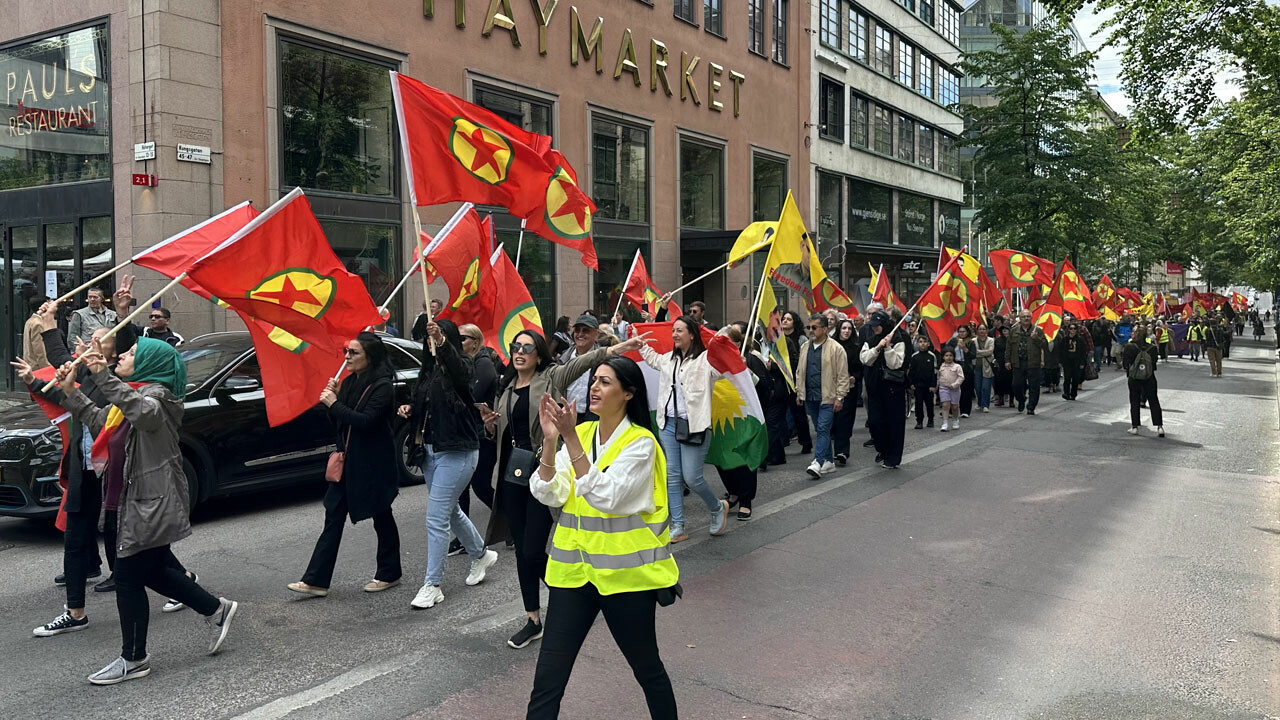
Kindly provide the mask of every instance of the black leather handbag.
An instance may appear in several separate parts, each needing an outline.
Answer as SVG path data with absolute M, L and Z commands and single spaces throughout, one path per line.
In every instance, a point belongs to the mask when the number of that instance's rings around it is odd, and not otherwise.
M 539 453 L 516 446 L 514 439 L 514 432 L 512 435 L 511 448 L 502 478 L 503 481 L 514 485 L 528 487 L 531 474 L 536 471 L 539 460 Z M 508 394 L 507 411 L 508 422 L 511 421 L 512 398 L 515 394 L 514 389 Z

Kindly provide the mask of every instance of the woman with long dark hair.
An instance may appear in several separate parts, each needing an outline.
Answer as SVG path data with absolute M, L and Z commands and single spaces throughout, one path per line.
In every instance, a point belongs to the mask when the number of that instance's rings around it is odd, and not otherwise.
M 657 420 L 661 446 L 668 459 L 666 471 L 672 528 L 671 542 L 680 542 L 686 539 L 682 489 L 684 484 L 704 502 L 710 515 L 710 534 L 714 536 L 724 533 L 729 505 L 711 490 L 704 475 L 705 460 L 709 447 L 713 385 L 720 376 L 709 363 L 697 321 L 687 314 L 672 322 L 673 350 L 660 355 L 646 344 L 640 346 L 640 353 L 649 366 L 660 373 Z
M 789 310 L 783 313 L 781 324 L 789 363 L 793 373 L 798 366 L 801 346 L 808 340 L 805 334 L 805 320 L 797 312 Z M 804 407 L 796 403 L 797 391 L 791 387 L 788 393 L 787 404 L 796 437 L 801 446 L 801 455 L 811 454 L 813 442 L 809 427 L 809 421 Z M 789 438 L 783 444 L 789 444 Z
M 554 535 L 545 580 L 550 589 L 546 629 L 540 650 L 526 718 L 536 720 L 558 717 L 563 695 L 580 649 L 597 615 L 603 612 L 611 634 L 643 688 L 651 718 L 675 719 L 677 711 L 672 685 L 659 654 L 656 633 L 656 609 L 661 595 L 672 599 L 678 591 L 679 572 L 669 546 L 668 487 L 663 481 L 665 460 L 651 426 L 645 379 L 636 363 L 624 357 L 611 357 L 596 369 L 588 393 L 590 411 L 600 419 L 576 425 L 577 414 L 572 404 L 560 405 L 545 393 L 540 402 L 543 453 L 529 490 L 547 506 L 563 508 Z
M 570 383 L 609 357 L 636 350 L 643 340 L 637 338 L 581 355 L 563 365 L 556 364 L 543 337 L 537 333 L 525 331 L 516 335 L 509 348 L 510 366 L 502 381 L 502 388 L 494 409 L 482 408 L 486 429 L 496 440 L 499 451 L 498 473 L 492 478 L 494 505 L 485 534 L 485 546 L 510 538 L 514 539 L 517 573 L 524 608 L 528 617 L 526 624 L 507 641 L 510 647 L 520 649 L 543 635 L 540 612 L 539 584 L 545 575 L 547 561 L 546 543 L 554 522 L 551 511 L 530 493 L 528 475 L 515 476 L 507 470 L 515 448 L 535 452 L 542 447 L 543 435 L 536 404 L 544 394 L 562 398 Z
M 860 396 L 863 368 L 860 356 L 860 346 L 857 331 L 851 319 L 840 320 L 836 327 L 835 340 L 846 352 L 849 380 L 849 390 L 845 397 L 840 411 L 836 411 L 831 432 L 834 457 L 837 465 L 845 466 L 850 455 L 851 436 L 856 423 L 857 400 Z
M 871 419 L 873 438 L 879 464 L 888 469 L 896 469 L 901 463 L 903 448 L 906 412 L 905 401 L 905 371 L 906 349 L 910 338 L 902 328 L 893 329 L 894 323 L 885 311 L 876 311 L 868 322 L 869 333 L 861 351 L 869 398 L 874 394 L 874 402 L 870 403 L 875 412 Z
M 377 538 L 376 571 L 364 588 L 365 592 L 380 592 L 399 585 L 402 575 L 398 529 L 392 511 L 392 504 L 398 494 L 398 475 L 392 425 L 394 406 L 393 370 L 383 341 L 373 332 L 362 332 L 345 347 L 346 366 L 351 372 L 340 384 L 332 380 L 320 398 L 335 429 L 337 451 L 345 454 L 340 477 L 331 477 L 324 499 L 325 517 L 324 526 L 302 580 L 288 585 L 288 589 L 308 596 L 323 597 L 328 595 L 345 524 L 349 517 L 351 523 L 372 519 Z

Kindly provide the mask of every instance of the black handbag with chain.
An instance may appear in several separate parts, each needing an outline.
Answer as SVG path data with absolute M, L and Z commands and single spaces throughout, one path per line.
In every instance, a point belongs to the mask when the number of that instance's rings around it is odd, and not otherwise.
M 516 446 L 514 438 L 514 432 L 511 432 L 511 446 L 504 472 L 502 477 L 503 481 L 514 485 L 528 487 L 531 474 L 536 471 L 539 460 L 539 453 Z M 514 386 L 508 395 L 507 410 L 508 424 L 512 419 L 512 397 L 515 393 Z

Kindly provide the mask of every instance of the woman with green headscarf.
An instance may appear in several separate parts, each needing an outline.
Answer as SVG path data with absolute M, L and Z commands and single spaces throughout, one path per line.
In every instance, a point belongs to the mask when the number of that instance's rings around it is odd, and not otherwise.
M 123 638 L 121 656 L 88 678 L 92 684 L 109 685 L 147 676 L 151 671 L 146 646 L 149 612 L 146 587 L 166 597 L 175 599 L 204 615 L 211 635 L 209 654 L 217 653 L 226 637 L 239 604 L 212 595 L 186 574 L 173 556 L 169 545 L 190 535 L 188 486 L 178 440 L 187 378 L 186 366 L 178 352 L 163 341 L 141 337 L 134 348 L 120 356 L 113 375 L 96 346 L 81 359 L 112 406 L 99 409 L 76 388 L 74 368 L 67 362 L 55 376 L 65 396 L 60 402 L 88 427 L 102 427 L 94 444 L 94 460 L 105 459 L 104 473 L 109 483 L 114 476 L 121 484 L 118 515 L 116 581 L 116 597 Z

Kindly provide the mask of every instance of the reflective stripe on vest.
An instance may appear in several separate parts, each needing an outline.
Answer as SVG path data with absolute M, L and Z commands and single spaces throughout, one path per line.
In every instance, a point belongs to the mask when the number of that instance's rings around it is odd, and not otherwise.
M 659 523 L 646 523 L 637 515 L 631 515 L 620 517 L 603 517 L 587 516 L 583 517 L 567 512 L 562 512 L 558 524 L 564 527 L 574 529 L 579 528 L 592 532 L 619 533 L 648 528 L 655 536 L 659 536 L 670 526 L 669 518 Z
M 590 553 L 579 550 L 565 550 L 552 546 L 550 560 L 568 564 L 585 562 L 595 569 L 608 570 L 622 570 L 639 568 L 673 557 L 669 546 L 646 549 L 619 555 L 609 555 Z

